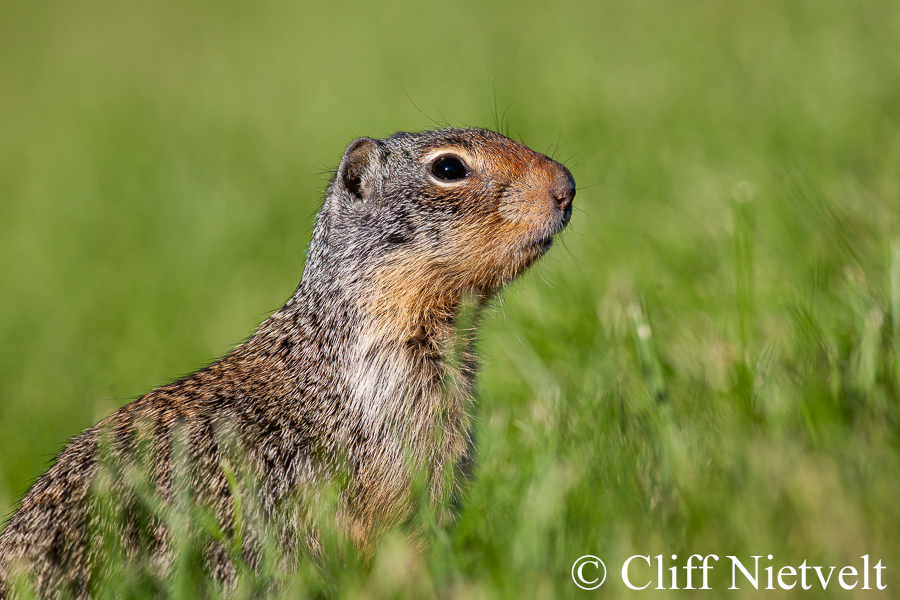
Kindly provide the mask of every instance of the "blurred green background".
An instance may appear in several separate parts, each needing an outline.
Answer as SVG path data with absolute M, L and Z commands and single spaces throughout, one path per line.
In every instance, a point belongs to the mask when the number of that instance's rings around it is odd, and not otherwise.
M 11 508 L 69 438 L 130 399 L 225 354 L 292 293 L 300 277 L 313 218 L 330 174 L 351 139 L 433 127 L 508 124 L 507 133 L 566 162 L 579 185 L 571 226 L 548 257 L 506 292 L 483 326 L 479 468 L 464 513 L 426 557 L 386 555 L 339 586 L 339 596 L 580 597 L 568 573 L 575 558 L 590 553 L 603 557 L 611 571 L 603 595 L 632 596 L 617 574 L 628 555 L 718 554 L 717 577 L 729 571 L 724 555 L 775 555 L 772 564 L 858 565 L 863 553 L 884 561 L 889 590 L 900 587 L 900 140 L 900 4 L 893 0 L 530 2 L 152 2 L 5 2 L 0 11 L 0 510 Z M 854 597 L 833 582 L 818 597 Z M 397 564 L 413 576 L 390 576 Z

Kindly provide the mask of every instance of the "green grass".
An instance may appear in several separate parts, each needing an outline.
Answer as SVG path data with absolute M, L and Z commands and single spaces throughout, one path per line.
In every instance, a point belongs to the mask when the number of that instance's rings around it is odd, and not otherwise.
M 630 555 L 685 555 L 718 554 L 711 592 L 676 592 L 742 598 L 760 594 L 747 585 L 728 593 L 728 554 L 766 565 L 860 565 L 864 553 L 885 564 L 886 598 L 900 590 L 900 105 L 900 5 L 892 1 L 750 2 L 384 3 L 74 3 L 6 2 L 0 22 L 0 454 L 0 507 L 12 507 L 66 440 L 127 400 L 223 355 L 294 291 L 326 175 L 351 139 L 449 124 L 493 126 L 495 102 L 512 135 L 567 162 L 580 186 L 570 229 L 547 258 L 505 293 L 483 328 L 478 475 L 455 526 L 429 530 L 430 550 L 414 555 L 390 535 L 369 564 L 336 561 L 290 578 L 286 589 L 335 597 L 549 598 L 587 596 L 569 578 L 573 560 L 588 553 L 603 557 L 611 574 L 597 596 L 630 597 L 661 592 L 627 590 L 617 571 Z M 832 582 L 808 597 L 856 597 Z M 634 567 L 635 580 L 655 571 Z

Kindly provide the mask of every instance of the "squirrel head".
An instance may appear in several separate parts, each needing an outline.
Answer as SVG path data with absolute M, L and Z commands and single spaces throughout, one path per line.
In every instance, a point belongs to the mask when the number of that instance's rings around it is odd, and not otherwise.
M 472 292 L 486 298 L 524 271 L 550 248 L 553 237 L 566 226 L 571 216 L 576 184 L 567 168 L 553 160 L 493 131 L 478 129 L 446 129 L 416 133 L 398 133 L 384 139 L 359 138 L 348 146 L 328 191 L 317 225 L 304 278 L 321 276 L 327 269 L 334 284 L 354 287 L 352 295 L 360 300 L 363 310 L 394 319 L 450 318 L 461 295 Z

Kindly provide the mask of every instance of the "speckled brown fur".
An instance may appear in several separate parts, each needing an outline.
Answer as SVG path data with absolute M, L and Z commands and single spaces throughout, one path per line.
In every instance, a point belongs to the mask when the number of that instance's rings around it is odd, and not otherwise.
M 149 477 L 166 503 L 174 498 L 173 450 L 180 442 L 186 454 L 187 492 L 194 502 L 210 507 L 227 531 L 235 504 L 224 470 L 238 455 L 252 475 L 262 519 L 286 546 L 312 542 L 287 500 L 345 468 L 348 477 L 337 512 L 338 525 L 362 548 L 371 543 L 376 526 L 398 522 L 409 512 L 410 480 L 424 472 L 435 502 L 455 492 L 444 470 L 470 461 L 474 329 L 453 327 L 465 300 L 471 298 L 475 316 L 495 293 L 538 259 L 569 220 L 575 182 L 565 167 L 497 133 L 478 129 L 448 129 L 415 134 L 401 133 L 379 141 L 363 137 L 348 146 L 318 217 L 301 284 L 287 303 L 231 354 L 197 373 L 146 394 L 73 439 L 50 468 L 32 487 L 0 536 L 0 597 L 9 593 L 4 584 L 14 566 L 32 578 L 41 596 L 53 597 L 62 592 L 89 598 L 91 574 L 97 562 L 86 534 L 92 485 L 101 473 L 100 447 L 107 443 L 112 467 L 135 466 L 139 439 L 150 443 Z M 434 161 L 453 154 L 466 165 L 466 177 L 443 182 L 431 171 Z M 155 556 L 164 572 L 168 558 L 165 528 L 159 525 L 141 550 Z M 206 558 L 216 578 L 227 581 L 235 575 L 226 554 L 213 548 Z M 134 494 L 113 479 L 112 487 L 125 507 Z M 449 355 L 461 347 L 463 356 L 454 362 Z

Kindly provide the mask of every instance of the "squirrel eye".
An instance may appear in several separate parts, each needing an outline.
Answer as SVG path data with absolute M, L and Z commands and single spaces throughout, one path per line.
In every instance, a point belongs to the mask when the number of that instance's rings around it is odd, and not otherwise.
M 468 170 L 464 162 L 459 158 L 453 155 L 446 155 L 436 159 L 432 165 L 432 173 L 437 179 L 445 181 L 457 181 L 465 178 L 468 174 Z

